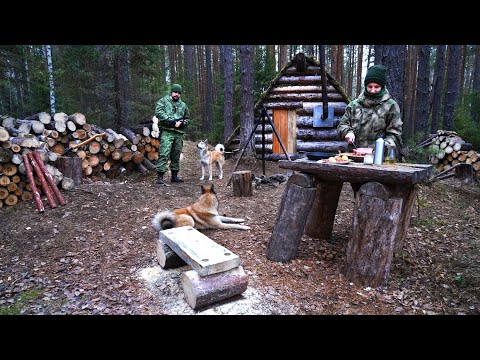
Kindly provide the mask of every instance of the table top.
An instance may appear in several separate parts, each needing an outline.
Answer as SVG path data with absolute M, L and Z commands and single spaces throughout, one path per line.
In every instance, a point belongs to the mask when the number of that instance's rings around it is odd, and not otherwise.
M 368 165 L 361 163 L 352 162 L 344 164 L 328 163 L 322 163 L 303 158 L 294 161 L 284 160 L 279 160 L 279 167 L 281 168 L 314 174 L 319 180 L 349 182 L 352 183 L 362 183 L 372 181 L 377 181 L 382 183 L 397 184 L 415 184 L 431 176 L 433 171 L 433 165 L 425 164 L 417 164 L 401 163 L 377 165 Z

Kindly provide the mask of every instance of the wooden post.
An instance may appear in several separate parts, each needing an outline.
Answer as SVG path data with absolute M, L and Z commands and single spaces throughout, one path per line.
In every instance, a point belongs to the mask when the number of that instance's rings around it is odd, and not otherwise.
M 233 188 L 233 192 L 234 196 L 239 197 L 253 196 L 252 179 L 252 175 L 251 171 L 237 171 L 232 173 Z
M 381 286 L 386 285 L 392 261 L 397 234 L 402 231 L 404 216 L 404 199 L 395 195 L 395 188 L 376 182 L 369 182 L 362 185 L 356 194 L 353 226 L 354 230 L 350 238 L 347 248 L 346 277 L 351 281 L 364 286 Z
M 305 234 L 313 238 L 327 240 L 331 239 L 331 235 L 337 207 L 341 191 L 343 186 L 343 182 L 319 182 L 316 186 L 316 192 L 315 197 L 305 229 Z
M 313 177 L 305 173 L 299 173 L 290 177 L 287 183 L 282 199 L 278 214 L 267 249 L 266 255 L 269 260 L 286 262 L 292 259 L 296 256 L 297 251 L 310 211 L 312 205 L 314 201 L 316 189 L 313 182 Z
M 192 309 L 197 309 L 214 303 L 243 293 L 247 289 L 248 283 L 248 277 L 245 273 L 242 266 L 223 272 L 203 277 L 201 277 L 197 271 L 191 270 L 186 272 L 181 275 L 181 280 L 186 300 Z

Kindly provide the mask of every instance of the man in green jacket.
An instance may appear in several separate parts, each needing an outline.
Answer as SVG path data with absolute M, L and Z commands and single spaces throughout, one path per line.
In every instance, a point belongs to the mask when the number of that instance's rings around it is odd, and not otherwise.
M 397 151 L 397 157 L 402 155 L 402 131 L 403 125 L 399 105 L 391 96 L 386 87 L 386 68 L 382 65 L 374 65 L 368 69 L 364 82 L 365 90 L 354 100 L 349 103 L 341 120 L 337 128 L 338 135 L 349 143 L 354 143 L 359 147 L 374 147 L 375 141 L 380 135 L 384 138 L 386 147 L 395 147 Z
M 178 175 L 180 167 L 180 157 L 183 146 L 183 138 L 185 133 L 185 129 L 191 120 L 188 107 L 181 99 L 182 87 L 178 84 L 173 84 L 171 88 L 170 94 L 163 97 L 156 103 L 155 115 L 159 120 L 159 127 L 161 132 L 159 153 L 159 157 L 156 165 L 157 177 L 156 184 L 161 185 L 166 185 L 163 178 L 167 168 L 167 163 L 170 158 L 171 183 L 180 183 L 184 181 Z

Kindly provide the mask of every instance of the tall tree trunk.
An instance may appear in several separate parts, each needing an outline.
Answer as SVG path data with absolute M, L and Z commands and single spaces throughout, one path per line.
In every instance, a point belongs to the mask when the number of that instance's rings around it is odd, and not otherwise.
M 409 45 L 407 48 L 407 56 L 406 63 L 407 63 L 405 80 L 404 87 L 404 94 L 403 127 L 403 131 L 402 138 L 405 143 L 411 136 L 413 132 L 413 125 L 411 122 L 410 115 L 411 97 L 413 96 L 411 90 L 412 77 L 413 49 L 413 45 Z
M 112 71 L 112 66 L 111 62 L 112 54 L 112 45 L 97 45 L 96 49 L 98 56 L 97 64 L 95 73 L 96 83 L 96 90 L 99 106 L 101 110 L 106 116 L 106 120 L 110 122 L 112 116 L 113 118 L 114 109 L 112 104 L 114 103 L 112 96 L 111 86 L 114 75 Z
M 21 66 L 17 66 L 13 68 L 13 74 L 15 82 L 16 95 L 17 99 L 17 117 L 22 118 L 22 119 L 26 116 L 24 113 L 24 103 L 22 87 L 22 83 L 19 72 L 20 72 Z
M 345 87 L 344 67 L 344 45 L 338 45 L 337 65 L 337 74 L 338 78 L 337 79 L 342 86 Z
M 205 49 L 206 77 L 206 95 L 205 99 L 207 116 L 206 119 L 206 129 L 210 134 L 213 129 L 213 89 L 212 72 L 211 49 L 211 45 L 205 45 Z
M 337 61 L 338 58 L 337 45 L 332 45 L 331 47 L 332 51 L 331 66 L 331 73 L 335 80 L 339 81 L 339 76 L 337 72 L 338 64 L 337 66 L 338 60 Z
M 286 65 L 287 61 L 287 45 L 279 45 L 280 49 L 279 50 L 279 66 L 278 71 L 280 71 Z
M 404 99 L 403 87 L 405 79 L 406 59 L 406 45 L 392 45 L 390 46 L 384 46 L 381 50 L 381 58 L 380 62 L 377 62 L 377 45 L 375 48 L 375 63 L 385 65 L 387 69 L 387 88 L 392 96 L 397 102 L 402 113 L 402 119 L 403 117 L 403 97 Z
M 159 54 L 159 76 L 160 78 L 159 85 L 162 90 L 166 85 L 167 83 L 166 74 L 167 76 L 166 65 L 166 56 L 165 58 L 166 53 L 165 49 L 165 45 L 159 45 L 160 49 Z
M 363 45 L 358 45 L 357 65 L 356 84 L 356 94 L 353 96 L 355 97 L 359 96 L 361 92 L 362 86 L 362 78 L 363 58 Z
M 204 45 L 199 45 L 197 49 L 198 49 L 198 54 L 199 76 L 199 86 L 200 90 L 198 94 L 199 94 L 201 99 L 206 99 L 206 81 L 205 58 Z M 208 131 L 207 118 L 207 112 L 206 101 L 201 101 L 200 104 L 202 124 L 202 129 L 205 133 Z
M 177 45 L 176 48 L 176 53 L 175 57 L 176 63 L 175 69 L 176 67 L 176 82 L 181 83 L 182 83 L 183 86 L 184 76 L 183 56 L 182 51 L 182 45 Z
M 234 89 L 233 74 L 234 76 L 233 65 L 233 60 L 232 45 L 223 45 L 223 50 L 224 86 L 224 141 L 232 135 L 233 131 L 233 111 Z
M 480 109 L 480 45 L 476 45 L 475 54 L 474 68 L 473 73 L 473 79 L 472 88 L 473 98 L 471 110 L 471 115 L 473 122 L 479 125 L 480 123 L 479 119 Z
M 168 51 L 169 68 L 170 80 L 170 84 L 171 84 L 175 83 L 176 79 L 175 59 L 175 45 L 167 45 Z
M 466 68 L 465 68 L 467 56 L 467 45 L 463 45 L 461 48 L 461 64 L 459 72 L 459 94 L 462 94 L 465 87 L 465 82 L 464 84 L 465 78 L 465 72 Z M 463 102 L 463 97 L 462 100 Z
M 347 79 L 347 93 L 349 97 L 353 97 L 353 79 L 354 59 L 355 45 L 350 45 L 347 47 L 348 51 L 348 58 Z
M 254 123 L 254 101 L 253 97 L 254 87 L 254 63 L 253 59 L 254 49 L 254 45 L 240 45 L 241 71 L 241 109 L 240 113 L 241 133 L 241 147 L 247 146 L 245 150 L 246 155 L 254 155 L 255 150 L 253 138 L 247 145 L 248 138 L 253 129 Z
M 367 64 L 367 69 L 371 66 L 372 62 L 372 51 L 374 51 L 374 45 L 369 45 L 368 47 Z M 374 60 L 373 58 L 373 62 L 374 64 Z
M 410 101 L 410 115 L 409 113 L 411 127 L 413 136 L 414 132 L 416 119 L 415 117 L 416 99 L 416 94 L 418 67 L 418 46 L 414 45 L 412 49 L 412 54 L 411 79 L 411 93 L 412 95 Z
M 55 98 L 54 85 L 53 68 L 51 51 L 51 47 L 50 45 L 46 45 L 45 47 L 47 59 L 47 65 L 49 78 L 50 96 L 50 109 L 51 115 L 55 114 L 56 110 L 55 109 Z
M 431 126 L 430 133 L 436 133 L 439 128 L 440 120 L 441 105 L 441 101 L 443 97 L 445 72 L 445 53 L 446 45 L 438 45 L 436 49 L 436 57 L 435 64 L 433 85 L 432 89 L 431 112 Z
M 129 109 L 128 105 L 129 83 L 128 54 L 128 46 L 126 45 L 115 46 L 114 57 L 115 90 L 116 118 L 115 116 L 116 121 L 115 128 L 117 130 L 121 127 L 129 127 L 128 116 Z
M 416 122 L 415 132 L 417 135 L 422 135 L 422 138 L 427 138 L 429 131 L 428 123 L 429 109 L 430 74 L 430 45 L 420 45 L 418 59 L 419 64 L 418 69 L 416 99 L 416 116 L 415 114 Z
M 461 45 L 449 45 L 447 65 L 446 91 L 445 96 L 445 106 L 443 128 L 446 130 L 454 130 L 454 118 L 455 108 L 457 101 L 459 93 L 459 77 L 461 50 Z
M 217 86 L 217 82 L 216 80 L 222 72 L 221 69 L 220 71 L 221 66 L 219 62 L 219 58 L 220 46 L 216 45 L 211 45 L 212 57 L 212 64 L 213 68 L 212 75 L 212 91 L 213 95 L 212 104 L 216 104 L 217 99 L 220 91 L 222 90 Z
M 374 64 L 383 64 L 383 52 L 386 45 L 374 45 Z
M 193 67 L 194 57 L 193 55 L 194 49 L 193 45 L 184 45 L 185 52 L 186 74 L 186 81 L 185 83 L 187 87 L 188 91 L 189 94 L 193 95 L 194 83 L 195 85 L 194 76 L 194 69 Z
M 313 57 L 314 56 L 314 52 L 313 45 L 306 45 L 305 48 L 306 55 L 309 56 Z

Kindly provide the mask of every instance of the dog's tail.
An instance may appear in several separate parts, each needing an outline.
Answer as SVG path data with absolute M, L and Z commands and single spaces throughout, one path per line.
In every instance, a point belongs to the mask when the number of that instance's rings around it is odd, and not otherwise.
M 225 149 L 223 144 L 218 144 L 215 146 L 215 150 L 223 154 L 224 152 L 225 154 Z
M 153 217 L 152 222 L 153 227 L 158 231 L 163 230 L 169 229 L 175 227 L 176 223 L 176 219 L 175 215 L 172 211 L 168 210 L 160 212 L 159 212 Z

